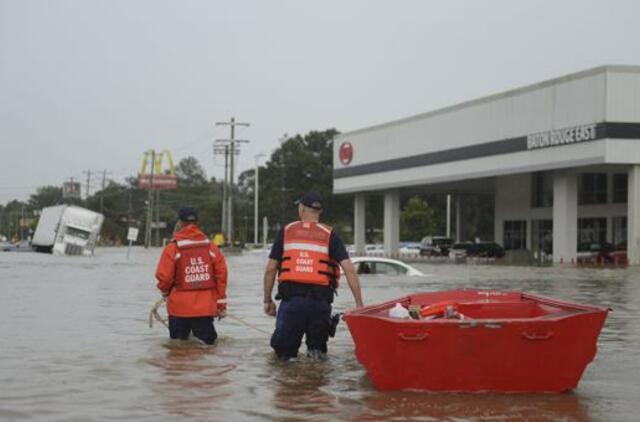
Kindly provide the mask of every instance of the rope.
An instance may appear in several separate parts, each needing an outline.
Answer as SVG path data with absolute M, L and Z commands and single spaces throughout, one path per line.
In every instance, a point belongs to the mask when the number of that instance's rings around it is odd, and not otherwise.
M 157 301 L 153 306 L 149 314 L 149 328 L 153 328 L 153 320 L 155 319 L 163 325 L 168 329 L 169 327 L 167 321 L 159 314 L 158 310 L 162 305 L 166 303 L 166 299 L 167 298 L 163 297 Z
M 166 298 L 162 297 L 153 306 L 150 311 L 149 316 L 149 328 L 152 328 L 154 319 L 159 322 L 163 325 L 168 329 L 169 327 L 167 321 L 162 317 L 158 311 L 160 307 L 166 303 Z M 256 326 L 247 322 L 241 318 L 231 315 L 225 316 L 243 325 L 256 331 L 266 335 L 271 336 L 271 333 Z
M 249 323 L 238 317 L 232 316 L 233 315 L 228 315 L 227 317 L 241 324 L 258 332 L 271 336 L 272 333 L 262 329 Z

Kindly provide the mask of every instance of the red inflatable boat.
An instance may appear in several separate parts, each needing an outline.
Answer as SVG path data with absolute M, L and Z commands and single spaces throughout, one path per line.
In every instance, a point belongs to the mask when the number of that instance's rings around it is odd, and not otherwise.
M 415 390 L 472 392 L 483 391 L 516 392 L 562 392 L 576 387 L 586 366 L 592 361 L 596 353 L 598 337 L 607 315 L 608 309 L 594 306 L 576 304 L 524 293 L 465 289 L 452 291 L 416 294 L 382 304 L 369 306 L 347 312 L 344 317 L 354 340 L 357 358 L 366 369 L 375 387 L 380 390 L 411 389 Z M 388 313 L 397 303 L 411 311 L 412 318 L 391 318 Z

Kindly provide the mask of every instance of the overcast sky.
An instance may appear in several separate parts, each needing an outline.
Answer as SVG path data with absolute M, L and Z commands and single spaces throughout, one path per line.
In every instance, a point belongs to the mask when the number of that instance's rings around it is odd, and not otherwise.
M 228 131 L 213 124 L 233 117 L 252 124 L 237 135 L 252 142 L 242 146 L 239 171 L 253 166 L 255 154 L 272 152 L 282 135 L 331 128 L 347 131 L 423 112 L 604 64 L 640 64 L 640 1 L 450 1 L 361 1 L 331 0 L 315 1 L 50 1 L 0 0 L 0 205 L 13 198 L 24 199 L 40 185 L 59 185 L 70 177 L 85 179 L 82 171 L 107 169 L 116 182 L 139 171 L 144 150 L 169 148 L 176 161 L 188 155 L 196 155 L 210 176 L 222 177 L 221 159 L 214 160 L 211 152 L 213 139 L 228 137 Z

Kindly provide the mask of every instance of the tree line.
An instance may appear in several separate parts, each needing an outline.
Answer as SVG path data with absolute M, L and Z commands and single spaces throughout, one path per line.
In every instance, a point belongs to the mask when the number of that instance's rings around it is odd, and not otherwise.
M 290 137 L 274 150 L 264 165 L 259 167 L 259 223 L 266 216 L 269 226 L 269 238 L 283 225 L 297 218 L 297 209 L 293 203 L 304 191 L 313 190 L 320 192 L 324 199 L 323 221 L 335 227 L 348 244 L 353 241 L 353 195 L 332 195 L 333 173 L 333 141 L 338 133 L 334 128 Z M 62 198 L 62 188 L 57 186 L 42 186 L 25 201 L 12 200 L 0 208 L 0 234 L 10 238 L 25 238 L 36 228 L 38 210 L 44 207 L 64 203 L 79 205 L 104 214 L 105 218 L 101 235 L 101 243 L 109 245 L 125 244 L 127 229 L 130 225 L 144 228 L 146 223 L 146 204 L 148 192 L 139 188 L 137 177 L 132 175 L 123 184 L 112 181 L 104 188 L 83 200 Z M 189 156 L 179 161 L 176 167 L 177 189 L 160 191 L 160 221 L 167 222 L 167 228 L 161 230 L 160 237 L 165 238 L 171 237 L 178 209 L 184 206 L 192 206 L 198 210 L 201 226 L 206 233 L 213 234 L 221 231 L 223 181 L 208 177 L 197 157 Z M 418 241 L 426 235 L 443 235 L 446 227 L 445 195 L 403 189 L 401 193 L 401 241 Z M 255 168 L 240 173 L 234 192 L 234 238 L 244 242 L 253 242 Z M 461 219 L 464 223 L 461 238 L 491 238 L 493 233 L 493 199 L 485 196 L 462 197 Z M 366 242 L 373 243 L 382 241 L 383 194 L 367 195 Z

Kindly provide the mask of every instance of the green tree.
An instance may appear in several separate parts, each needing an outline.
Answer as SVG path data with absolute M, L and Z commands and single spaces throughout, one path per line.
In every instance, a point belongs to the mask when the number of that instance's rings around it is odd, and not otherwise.
M 37 188 L 36 193 L 31 195 L 28 201 L 29 207 L 37 210 L 41 209 L 45 207 L 56 205 L 62 202 L 62 189 L 63 188 L 49 185 L 50 186 L 46 186 Z
M 196 158 L 192 156 L 188 156 L 179 162 L 176 168 L 176 174 L 179 186 L 202 186 L 207 184 L 207 177 L 204 170 Z
M 304 191 L 317 190 L 324 198 L 324 206 L 323 221 L 335 226 L 348 241 L 350 236 L 349 232 L 352 222 L 353 208 L 352 197 L 348 195 L 333 196 L 332 192 L 333 178 L 333 140 L 338 133 L 334 128 L 323 131 L 313 131 L 303 135 L 296 135 L 285 140 L 271 155 L 269 160 L 260 169 L 260 217 L 267 215 L 270 226 L 274 230 L 291 221 L 297 219 L 297 209 L 293 203 Z M 242 173 L 239 178 L 239 188 L 244 195 L 248 204 L 252 203 L 254 179 L 254 169 Z
M 430 207 L 428 203 L 419 196 L 413 196 L 408 200 L 401 213 L 401 224 L 400 229 L 401 235 L 401 239 L 407 241 L 420 241 L 425 235 L 434 234 L 437 228 L 437 224 L 434 217 L 434 210 Z

